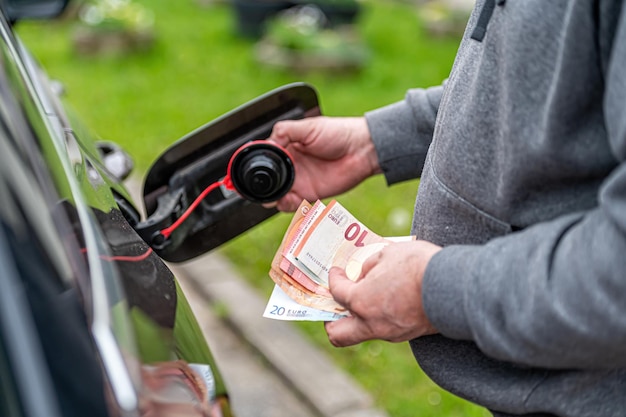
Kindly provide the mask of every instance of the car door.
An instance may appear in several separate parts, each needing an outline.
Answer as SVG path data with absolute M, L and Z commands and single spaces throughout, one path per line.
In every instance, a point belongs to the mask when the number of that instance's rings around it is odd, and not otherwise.
M 227 393 L 214 361 L 186 300 L 170 270 L 133 228 L 135 210 L 125 190 L 107 170 L 94 142 L 65 108 L 44 73 L 14 35 L 9 22 L 3 15 L 0 19 L 0 119 L 2 146 L 0 160 L 4 196 L 2 200 L 4 251 L 8 273 L 0 278 L 7 287 L 18 285 L 22 309 L 2 315 L 2 340 L 8 372 L 2 373 L 4 386 L 14 387 L 13 403 L 6 401 L 6 406 L 25 415 L 55 415 L 55 408 L 62 415 L 203 415 L 230 415 Z M 20 337 L 12 334 L 10 324 L 17 311 L 27 311 L 20 315 L 31 322 L 30 331 L 25 325 Z M 41 390 L 22 382 L 33 367 L 41 374 Z M 44 403 L 45 392 L 52 405 L 48 414 L 29 410 L 29 404 Z M 32 366 L 24 367 L 28 360 L 15 355 L 25 343 L 33 349 Z M 190 371 L 189 363 L 200 365 L 203 377 L 198 380 Z M 168 395 L 180 384 L 177 396 Z M 23 339 L 18 345 L 10 342 Z

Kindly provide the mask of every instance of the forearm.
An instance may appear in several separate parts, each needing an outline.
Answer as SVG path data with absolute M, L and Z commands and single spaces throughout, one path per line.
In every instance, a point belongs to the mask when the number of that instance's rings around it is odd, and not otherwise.
M 617 219 L 603 207 L 586 213 L 568 216 L 492 241 L 484 246 L 452 246 L 441 251 L 427 268 L 423 289 L 426 312 L 433 324 L 445 335 L 452 338 L 472 340 L 489 356 L 514 363 L 551 368 L 606 368 L 626 366 L 624 351 L 626 344 L 626 258 L 625 213 Z
M 414 89 L 407 92 L 404 100 L 370 112 L 365 115 L 378 156 L 379 164 L 389 184 L 420 177 L 429 145 L 432 139 L 437 112 L 443 88 L 439 86 L 426 89 Z

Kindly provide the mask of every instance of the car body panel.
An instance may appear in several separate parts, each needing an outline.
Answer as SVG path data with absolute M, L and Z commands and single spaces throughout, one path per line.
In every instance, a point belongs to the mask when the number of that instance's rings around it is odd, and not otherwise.
M 3 127 L 0 183 L 5 194 L 0 211 L 4 234 L 13 236 L 3 248 L 2 255 L 15 260 L 15 273 L 10 275 L 23 289 L 30 311 L 20 313 L 25 322 L 35 323 L 33 333 L 23 329 L 45 365 L 30 362 L 39 371 L 42 387 L 39 394 L 34 387 L 26 391 L 19 378 L 14 378 L 18 407 L 24 415 L 43 415 L 28 406 L 31 401 L 44 401 L 45 386 L 57 403 L 60 415 L 104 415 L 139 416 L 159 404 L 158 388 L 170 381 L 161 377 L 157 388 L 146 381 L 154 381 L 155 369 L 173 363 L 180 367 L 180 360 L 210 365 L 215 385 L 212 414 L 230 415 L 226 388 L 196 320 L 171 271 L 135 231 L 128 217 L 133 208 L 131 203 L 122 213 L 120 201 L 130 202 L 129 192 L 107 171 L 97 150 L 96 141 L 85 128 L 74 129 L 75 122 L 54 92 L 46 76 L 14 35 L 10 23 L 0 17 L 0 123 Z M 189 406 L 193 415 L 210 415 L 193 404 L 197 397 L 179 398 L 180 406 Z M 3 332 L 2 345 L 6 351 L 17 336 Z M 6 375 L 22 375 L 18 368 Z M 0 279 L 8 286 L 9 273 Z M 55 416 L 53 403 L 48 415 Z

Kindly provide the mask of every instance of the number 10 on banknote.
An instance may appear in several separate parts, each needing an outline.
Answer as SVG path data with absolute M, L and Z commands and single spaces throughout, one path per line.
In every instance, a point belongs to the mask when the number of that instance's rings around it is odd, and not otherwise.
M 344 269 L 348 278 L 356 281 L 360 277 L 363 263 L 372 255 L 398 238 L 383 238 L 373 232 L 359 221 L 336 201 L 331 201 L 328 206 L 319 201 L 312 205 L 304 200 L 296 212 L 274 257 L 269 274 L 276 284 L 264 313 L 264 317 L 283 320 L 331 321 L 346 317 L 350 313 L 332 298 L 328 288 L 328 272 L 332 266 L 336 266 Z
M 370 230 L 336 201 L 332 200 L 306 231 L 302 239 L 294 250 L 294 257 L 300 262 L 318 278 L 322 286 L 328 288 L 328 272 L 332 266 L 337 266 L 344 268 L 349 278 L 355 280 L 360 276 L 362 262 L 390 242 Z

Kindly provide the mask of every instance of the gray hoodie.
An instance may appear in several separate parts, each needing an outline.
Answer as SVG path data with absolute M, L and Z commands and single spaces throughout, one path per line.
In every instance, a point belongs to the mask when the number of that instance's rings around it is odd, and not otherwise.
M 388 184 L 421 176 L 412 233 L 445 247 L 431 260 L 424 278 L 423 299 L 427 314 L 442 334 L 411 340 L 413 352 L 423 370 L 445 389 L 493 410 L 497 415 L 626 416 L 626 9 L 619 0 L 479 0 L 471 17 L 451 73 L 444 86 L 410 90 L 403 101 L 365 114 Z

